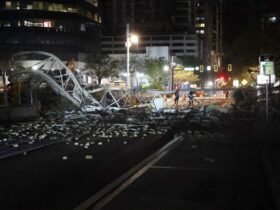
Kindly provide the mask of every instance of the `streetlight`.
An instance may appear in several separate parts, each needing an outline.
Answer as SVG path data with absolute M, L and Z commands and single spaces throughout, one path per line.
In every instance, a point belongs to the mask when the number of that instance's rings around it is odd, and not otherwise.
M 170 61 L 171 67 L 171 82 L 170 91 L 173 91 L 174 87 L 174 68 L 176 67 L 176 63 L 174 61 L 174 56 L 171 56 L 171 63 Z
M 130 63 L 130 59 L 129 48 L 130 48 L 132 44 L 137 44 L 138 42 L 138 36 L 134 35 L 129 33 L 129 24 L 127 24 L 126 39 L 127 56 L 127 84 L 126 84 L 128 88 L 130 84 L 130 69 L 129 71 Z
M 169 91 L 173 91 L 174 87 L 174 71 L 177 65 L 174 61 L 174 56 L 170 56 L 169 63 L 169 64 L 164 66 L 163 69 L 166 72 L 170 71 L 169 80 Z

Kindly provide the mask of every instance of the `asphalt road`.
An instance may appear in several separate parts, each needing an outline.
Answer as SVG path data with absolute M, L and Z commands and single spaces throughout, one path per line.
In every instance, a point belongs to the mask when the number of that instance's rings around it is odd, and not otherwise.
M 151 132 L 145 136 L 141 135 L 139 137 L 123 136 L 111 138 L 95 137 L 78 139 L 77 141 L 68 141 L 59 143 L 36 150 L 0 160 L 0 209 L 11 210 L 65 210 L 73 208 L 116 178 L 169 141 L 172 137 L 172 131 L 161 135 L 155 132 L 157 128 L 147 131 Z M 85 146 L 90 140 L 91 144 L 87 147 Z M 74 132 L 79 132 L 77 128 Z
M 178 210 L 183 209 L 215 210 L 258 209 L 271 209 L 261 171 L 259 165 L 258 148 L 248 148 L 248 145 L 240 145 L 240 141 L 235 143 L 218 133 L 212 137 L 205 135 L 198 134 L 193 137 L 185 136 L 183 142 L 159 161 L 149 167 L 148 171 L 141 176 L 118 195 L 102 209 L 107 210 L 170 210 L 174 209 Z M 197 139 L 196 140 L 196 136 L 201 136 Z
M 60 143 L 35 151 L 6 159 L 0 160 L 0 209 L 11 210 L 66 210 L 74 208 L 135 165 L 171 140 L 174 133 L 181 133 L 185 139 L 177 147 L 149 168 L 147 172 L 122 191 L 110 202 L 104 206 L 104 210 L 115 209 L 135 210 L 156 209 L 211 209 L 215 210 L 236 209 L 271 209 L 272 202 L 261 170 L 259 156 L 260 143 L 255 141 L 258 127 L 254 127 L 249 121 L 237 120 L 231 115 L 205 117 L 201 115 L 195 116 L 190 115 L 170 127 L 172 131 L 167 133 L 163 136 L 151 134 L 141 138 L 119 137 L 109 142 L 105 139 L 95 140 L 95 145 L 87 149 L 68 142 Z M 93 159 L 86 159 L 86 155 L 92 155 Z M 78 144 L 83 144 L 87 141 L 81 139 Z M 67 160 L 62 159 L 67 156 Z

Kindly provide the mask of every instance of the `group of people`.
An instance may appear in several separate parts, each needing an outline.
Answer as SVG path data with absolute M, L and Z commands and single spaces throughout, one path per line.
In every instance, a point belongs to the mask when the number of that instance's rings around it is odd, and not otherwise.
M 179 92 L 181 87 L 179 86 L 181 85 L 176 85 L 175 89 L 174 100 L 174 104 L 177 108 L 179 101 L 179 96 L 180 96 Z M 189 106 L 193 106 L 194 94 L 194 92 L 193 91 L 189 91 L 189 93 L 187 95 L 189 103 Z

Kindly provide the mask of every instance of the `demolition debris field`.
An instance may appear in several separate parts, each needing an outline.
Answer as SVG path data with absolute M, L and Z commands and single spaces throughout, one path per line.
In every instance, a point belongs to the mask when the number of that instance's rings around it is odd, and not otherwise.
M 191 150 L 198 152 L 194 157 L 188 149 L 185 154 L 189 156 L 188 162 L 192 162 L 193 168 L 199 163 L 214 165 L 220 162 L 223 156 L 214 157 L 222 145 L 228 149 L 230 155 L 231 148 L 235 151 L 239 150 L 248 154 L 243 156 L 248 160 L 255 159 L 251 169 L 252 178 L 239 176 L 239 170 L 233 171 L 231 176 L 236 176 L 235 182 L 241 184 L 250 178 L 250 186 L 257 184 L 257 192 L 254 188 L 239 192 L 244 196 L 251 193 L 249 202 L 256 198 L 262 209 L 269 209 L 270 204 L 266 195 L 265 178 L 262 178 L 261 170 L 258 166 L 257 156 L 260 146 L 268 148 L 272 145 L 278 146 L 272 133 L 270 143 L 263 141 L 267 136 L 266 131 L 262 130 L 262 124 L 238 114 L 222 114 L 213 109 L 211 113 L 195 111 L 188 113 L 175 112 L 171 113 L 153 113 L 142 110 L 129 110 L 122 112 L 118 112 L 87 114 L 72 112 L 65 113 L 61 115 L 53 114 L 35 121 L 13 124 L 7 127 L 1 127 L 1 138 L 0 147 L 1 155 L 7 157 L 0 160 L 1 169 L 0 178 L 1 189 L 0 204 L 1 209 L 72 209 L 78 205 L 158 149 L 173 139 L 175 134 L 182 135 L 185 142 L 189 142 Z M 194 199 L 199 199 L 212 191 L 207 189 L 207 178 L 205 186 L 197 185 Z M 211 152 L 200 150 L 200 148 L 208 148 L 203 146 L 210 144 Z M 247 209 L 253 209 L 257 206 L 253 202 L 251 208 L 247 205 Z M 243 160 L 237 157 L 233 156 L 240 164 Z M 15 155 L 8 157 L 7 153 Z M 36 150 L 31 150 L 35 146 Z M 192 177 L 192 173 L 188 175 Z

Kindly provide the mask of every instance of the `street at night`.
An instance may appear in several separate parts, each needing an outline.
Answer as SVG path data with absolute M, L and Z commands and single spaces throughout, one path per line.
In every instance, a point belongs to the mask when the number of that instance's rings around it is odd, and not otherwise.
M 280 205 L 280 79 L 280 3 L 276 0 L 121 0 L 50 0 L 18 1 L 0 1 L 0 209 L 7 210 L 229 210 L 280 210 Z

